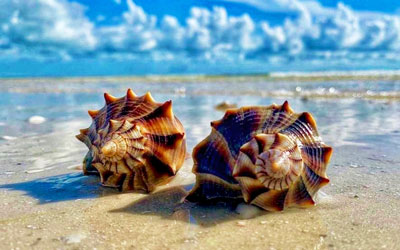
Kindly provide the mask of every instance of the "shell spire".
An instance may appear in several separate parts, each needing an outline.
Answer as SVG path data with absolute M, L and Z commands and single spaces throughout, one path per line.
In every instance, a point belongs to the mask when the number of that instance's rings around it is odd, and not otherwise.
M 188 201 L 197 201 L 223 198 L 240 199 L 269 211 L 279 211 L 291 206 L 305 207 L 315 205 L 315 196 L 319 189 L 329 183 L 326 173 L 326 169 L 332 154 L 332 148 L 323 143 L 318 133 L 315 120 L 310 113 L 295 113 L 286 100 L 282 105 L 260 106 L 252 106 L 228 110 L 222 119 L 211 123 L 212 130 L 210 135 L 195 147 L 193 151 L 194 166 L 193 171 L 196 175 L 196 184 L 187 197 Z
M 83 162 L 84 174 L 99 174 L 101 182 L 105 186 L 116 187 L 122 190 L 139 190 L 147 192 L 153 191 L 156 186 L 168 182 L 182 166 L 186 152 L 185 132 L 183 126 L 173 113 L 171 100 L 164 103 L 156 103 L 150 93 L 138 98 L 129 88 L 125 97 L 119 98 L 114 97 L 107 93 L 104 94 L 106 105 L 98 111 L 88 111 L 93 120 L 92 125 L 87 129 L 83 129 L 76 137 L 87 145 L 89 151 Z

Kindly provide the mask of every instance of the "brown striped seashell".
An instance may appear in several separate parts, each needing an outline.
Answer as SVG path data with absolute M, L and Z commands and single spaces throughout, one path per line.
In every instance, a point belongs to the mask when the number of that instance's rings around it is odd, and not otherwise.
M 186 152 L 185 134 L 183 126 L 173 113 L 171 101 L 160 103 L 155 102 L 149 92 L 138 98 L 132 90 L 128 89 L 126 96 L 121 98 L 116 98 L 106 93 L 104 95 L 106 104 L 102 109 L 94 111 L 87 111 L 94 121 L 89 128 L 81 130 L 77 138 L 88 146 L 89 150 L 83 162 L 83 173 L 88 174 L 99 174 L 103 186 L 116 187 L 122 190 L 140 190 L 146 192 L 152 192 L 156 186 L 168 182 L 177 172 L 183 164 Z
M 332 153 L 332 148 L 324 144 L 318 134 L 316 122 L 310 113 L 295 113 L 286 101 L 283 105 L 259 106 L 253 106 L 227 110 L 223 119 L 211 123 L 212 130 L 210 135 L 196 146 L 193 151 L 194 166 L 193 171 L 196 175 L 196 183 L 186 199 L 190 201 L 203 201 L 213 199 L 244 199 L 247 203 L 255 205 L 269 211 L 279 211 L 291 206 L 304 207 L 314 205 L 317 191 L 329 182 L 325 172 Z

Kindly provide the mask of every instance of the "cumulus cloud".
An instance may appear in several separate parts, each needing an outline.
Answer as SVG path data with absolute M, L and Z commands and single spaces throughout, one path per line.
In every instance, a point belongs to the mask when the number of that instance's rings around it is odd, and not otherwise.
M 85 8 L 80 4 L 68 2 L 64 0 L 14 0 L 10 1 L 0 1 L 0 43 L 2 48 L 15 51 L 34 53 L 44 55 L 49 55 L 56 54 L 60 55 L 75 54 L 82 54 L 95 49 L 97 45 L 97 39 L 94 34 L 95 27 L 84 14 Z
M 107 53 L 124 53 L 122 52 L 131 53 L 138 53 L 148 51 L 154 49 L 157 45 L 157 35 L 158 31 L 156 27 L 156 16 L 147 15 L 141 7 L 136 5 L 132 0 L 127 0 L 128 10 L 122 14 L 123 19 L 122 23 L 117 25 L 98 28 L 96 33 L 99 41 L 99 44 L 97 48 L 98 51 L 103 51 Z
M 299 59 L 338 59 L 363 60 L 365 56 L 379 57 L 394 60 L 400 51 L 400 20 L 398 16 L 376 13 L 368 15 L 355 11 L 340 2 L 336 8 L 325 8 L 315 1 L 283 0 L 273 0 L 271 6 L 260 0 L 228 0 L 232 2 L 246 3 L 268 11 L 289 11 L 297 13 L 294 18 L 288 18 L 280 24 L 271 25 L 268 20 L 256 22 L 247 14 L 232 17 L 224 7 L 214 7 L 210 9 L 195 7 L 191 8 L 189 15 L 186 19 L 180 22 L 176 17 L 167 15 L 159 19 L 147 13 L 131 0 L 127 0 L 127 10 L 122 14 L 120 23 L 106 26 L 97 26 L 85 16 L 85 6 L 65 0 L 14 0 L 10 3 L 0 2 L 0 50 L 17 56 L 36 55 L 46 58 L 56 56 L 67 59 L 99 55 L 103 56 L 142 56 L 143 54 L 155 60 L 172 60 L 176 58 L 216 60 L 264 60 L 270 63 Z

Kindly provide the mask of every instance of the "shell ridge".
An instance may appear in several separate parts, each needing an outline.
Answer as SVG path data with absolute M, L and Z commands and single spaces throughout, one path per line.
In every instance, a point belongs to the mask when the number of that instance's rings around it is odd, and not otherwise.
M 224 180 L 232 183 L 236 183 L 236 180 L 231 176 L 233 171 L 234 163 L 234 157 L 232 156 L 225 139 L 217 130 L 213 129 L 210 135 L 204 140 L 203 144 L 198 144 L 193 151 L 193 159 L 197 158 L 199 160 L 195 160 L 196 168 L 192 168 L 200 173 L 213 174 Z M 219 169 L 209 169 L 208 166 L 212 166 L 217 160 Z M 213 138 L 214 143 L 210 142 Z M 207 156 L 209 157 L 203 157 L 203 155 Z M 207 168 L 202 168 L 205 166 Z
M 304 183 L 311 196 L 314 197 L 314 196 L 320 188 L 324 186 L 329 183 L 329 179 L 320 176 L 316 173 L 310 168 L 310 167 L 306 166 L 306 170 L 303 175 Z
M 253 136 L 255 132 L 252 127 L 246 125 L 246 122 L 251 121 L 256 114 L 253 113 L 249 115 L 243 113 L 243 109 L 235 109 L 236 113 L 230 113 L 229 115 L 225 115 L 226 119 L 221 121 L 221 122 L 216 129 L 225 139 L 233 157 L 236 159 L 241 145 L 249 141 Z M 228 125 L 232 125 L 233 123 L 234 127 Z
M 293 113 L 289 112 L 292 109 L 288 106 L 285 107 L 285 105 L 287 102 L 287 101 L 279 108 L 275 109 L 275 112 L 278 114 L 276 118 L 269 126 L 269 128 L 274 128 L 279 131 L 284 129 L 285 127 L 290 126 L 290 122 L 293 115 Z M 268 131 L 271 132 L 275 132 L 273 131 Z

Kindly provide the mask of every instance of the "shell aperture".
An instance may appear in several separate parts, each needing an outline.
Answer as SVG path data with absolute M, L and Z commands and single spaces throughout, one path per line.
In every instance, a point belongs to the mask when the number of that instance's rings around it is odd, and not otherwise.
M 306 207 L 315 204 L 315 196 L 318 190 L 329 182 L 325 172 L 332 153 L 332 148 L 324 144 L 318 134 L 315 119 L 308 113 L 294 113 L 287 101 L 282 105 L 260 106 L 251 106 L 228 110 L 222 119 L 211 123 L 212 129 L 211 134 L 195 147 L 193 151 L 194 166 L 193 171 L 196 175 L 196 184 L 187 197 L 188 201 L 200 201 L 223 198 L 234 199 L 242 198 L 246 202 L 260 207 L 269 211 L 279 211 L 291 206 Z
M 99 174 L 102 185 L 118 188 L 122 190 L 140 190 L 146 192 L 152 192 L 156 186 L 166 183 L 173 177 L 183 164 L 186 152 L 185 132 L 183 126 L 173 113 L 171 101 L 160 103 L 155 102 L 150 93 L 137 97 L 132 90 L 128 89 L 126 96 L 121 98 L 116 98 L 106 93 L 104 93 L 106 104 L 102 109 L 88 112 L 94 121 L 88 129 L 82 129 L 76 137 L 90 148 L 83 162 L 83 170 L 85 174 Z

